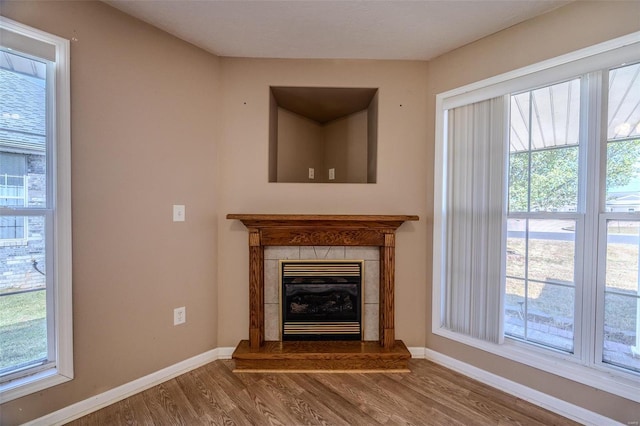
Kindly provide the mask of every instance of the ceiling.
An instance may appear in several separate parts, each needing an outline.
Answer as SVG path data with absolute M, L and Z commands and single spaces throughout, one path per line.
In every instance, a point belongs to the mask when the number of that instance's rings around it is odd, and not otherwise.
M 261 0 L 257 1 L 239 0 L 224 1 L 212 0 L 104 0 L 109 4 L 125 12 L 219 56 L 269 58 L 383 59 L 398 60 L 427 60 L 511 26 L 562 6 L 571 2 L 563 0 L 372 0 Z

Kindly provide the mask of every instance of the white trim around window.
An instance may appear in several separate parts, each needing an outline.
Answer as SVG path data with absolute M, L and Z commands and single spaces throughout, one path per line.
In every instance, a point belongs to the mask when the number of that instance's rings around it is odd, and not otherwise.
M 52 243 L 47 250 L 47 261 L 52 266 L 46 270 L 52 275 L 53 283 L 50 297 L 54 308 L 47 320 L 56 327 L 52 335 L 55 340 L 52 361 L 30 371 L 31 374 L 23 375 L 0 384 L 0 404 L 47 388 L 73 379 L 72 296 L 71 179 L 70 108 L 70 45 L 68 40 L 47 33 L 0 16 L 0 29 L 3 33 L 16 35 L 23 43 L 14 50 L 38 56 L 38 52 L 54 52 L 55 56 L 52 79 L 53 85 L 48 97 L 52 113 L 48 125 L 52 135 L 49 147 L 47 168 L 51 168 L 53 172 L 47 176 L 52 179 L 48 196 L 50 203 L 42 214 L 51 218 L 48 224 L 46 237 Z M 36 49 L 31 52 L 25 50 Z
M 599 70 L 629 62 L 638 62 L 640 58 L 640 31 L 587 48 L 446 92 L 436 95 L 436 134 L 434 170 L 433 293 L 432 318 L 432 333 L 517 362 L 635 401 L 640 403 L 640 375 L 597 361 L 598 354 L 596 348 L 599 343 L 596 330 L 602 323 L 590 309 L 584 309 L 580 323 L 576 324 L 575 332 L 579 337 L 573 354 L 506 338 L 503 344 L 492 343 L 465 335 L 445 328 L 445 302 L 447 235 L 447 198 L 446 178 L 448 174 L 447 129 L 447 111 L 457 107 L 512 93 L 552 84 L 579 76 L 588 75 L 589 89 L 592 93 L 585 111 L 589 116 L 583 123 L 582 133 L 598 134 L 600 138 L 584 144 L 582 148 L 587 154 L 580 159 L 582 169 L 601 170 L 603 174 L 606 158 L 605 148 L 598 143 L 606 139 L 606 118 L 601 116 L 596 104 L 608 95 L 601 93 L 598 84 Z M 603 175 L 597 176 L 593 173 L 587 176 L 588 181 L 580 185 L 580 198 L 583 202 L 583 219 L 588 235 L 576 234 L 576 239 L 596 238 L 598 232 L 603 233 L 603 225 L 598 229 L 600 205 L 604 199 Z M 576 292 L 576 303 L 581 303 L 585 306 L 595 306 L 599 294 L 596 290 L 596 276 L 589 276 L 583 292 Z M 576 261 L 578 265 L 603 263 L 603 256 L 588 244 L 584 244 L 585 250 Z M 589 194 L 586 188 L 600 188 L 600 194 Z M 640 219 L 639 214 L 624 217 Z

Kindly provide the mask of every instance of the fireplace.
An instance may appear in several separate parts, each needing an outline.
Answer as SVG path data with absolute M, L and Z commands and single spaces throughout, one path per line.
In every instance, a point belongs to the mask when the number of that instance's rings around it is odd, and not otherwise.
M 410 215 L 290 215 L 268 214 L 228 214 L 226 218 L 240 220 L 246 227 L 249 233 L 249 339 L 240 341 L 232 355 L 235 362 L 235 371 L 244 372 L 285 371 L 382 371 L 407 372 L 410 353 L 403 341 L 395 339 L 394 316 L 395 256 L 395 230 L 405 222 L 419 220 L 418 216 Z M 265 341 L 265 250 L 267 246 L 289 246 L 308 247 L 316 246 L 375 247 L 379 248 L 379 267 L 378 340 L 339 340 Z
M 282 340 L 362 340 L 363 284 L 363 261 L 288 261 L 280 261 L 281 290 Z

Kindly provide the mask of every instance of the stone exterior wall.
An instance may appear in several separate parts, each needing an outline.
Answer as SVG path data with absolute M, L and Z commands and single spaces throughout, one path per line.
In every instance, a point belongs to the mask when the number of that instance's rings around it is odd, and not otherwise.
M 26 239 L 14 240 L 0 240 L 0 293 L 10 292 L 45 287 L 45 276 L 34 268 L 34 261 L 38 270 L 45 272 L 46 268 L 45 259 L 45 221 L 44 216 L 32 216 L 27 219 Z M 27 202 L 30 207 L 45 207 L 46 199 L 45 156 L 41 155 L 29 154 L 27 158 Z

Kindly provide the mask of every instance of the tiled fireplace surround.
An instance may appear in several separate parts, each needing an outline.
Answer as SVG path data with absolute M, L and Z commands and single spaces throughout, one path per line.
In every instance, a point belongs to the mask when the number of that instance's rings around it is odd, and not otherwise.
M 364 278 L 363 341 L 377 341 L 379 337 L 379 256 L 379 249 L 375 247 L 329 246 L 266 246 L 264 250 L 264 307 L 265 341 L 281 341 L 280 306 L 280 287 L 278 268 L 280 260 L 364 260 Z

